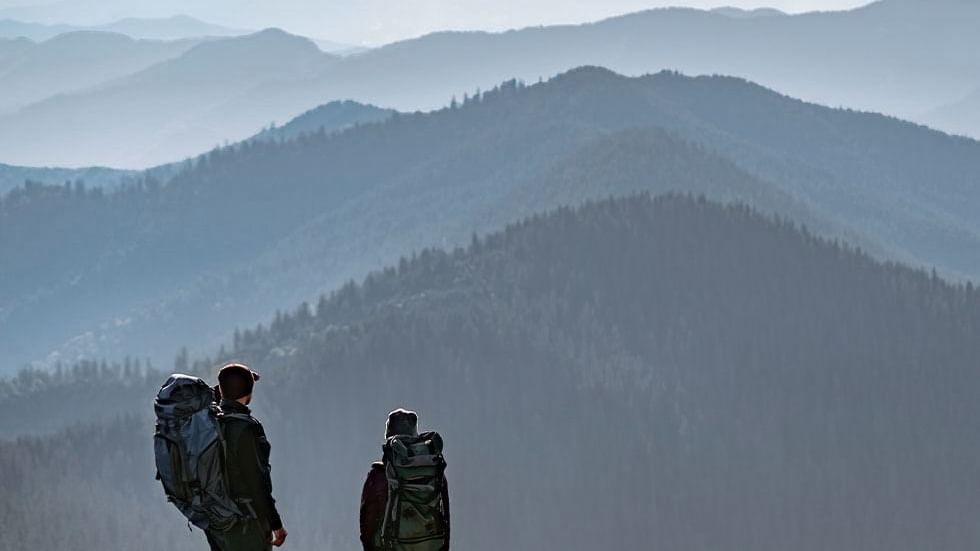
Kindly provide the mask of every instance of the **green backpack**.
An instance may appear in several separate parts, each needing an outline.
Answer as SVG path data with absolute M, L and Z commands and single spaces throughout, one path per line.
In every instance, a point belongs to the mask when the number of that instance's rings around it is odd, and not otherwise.
M 446 463 L 442 454 L 443 444 L 441 436 L 435 432 L 426 432 L 417 436 L 397 435 L 390 437 L 385 444 L 385 469 L 388 488 L 388 494 L 384 519 L 380 535 L 381 550 L 389 551 L 439 551 L 445 545 L 448 533 L 444 512 L 443 493 L 444 472 Z

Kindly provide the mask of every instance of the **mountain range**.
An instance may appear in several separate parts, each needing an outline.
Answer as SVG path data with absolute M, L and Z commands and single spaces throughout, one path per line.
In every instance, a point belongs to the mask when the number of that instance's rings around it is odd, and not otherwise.
M 933 124 L 964 134 L 980 135 L 971 123 L 952 124 L 956 116 L 932 116 L 937 108 L 953 105 L 980 87 L 980 48 L 974 31 L 980 24 L 980 5 L 966 0 L 883 0 L 855 10 L 791 15 L 753 14 L 685 9 L 657 9 L 583 25 L 531 28 L 503 33 L 443 32 L 395 43 L 345 58 L 314 54 L 307 42 L 280 32 L 266 31 L 166 61 L 166 69 L 151 66 L 138 73 L 55 98 L 43 99 L 0 118 L 0 149 L 7 164 L 82 166 L 95 164 L 125 168 L 141 168 L 193 156 L 221 142 L 241 140 L 273 122 L 285 121 L 325 101 L 349 99 L 404 111 L 444 107 L 450 100 L 511 78 L 532 82 L 589 63 L 634 76 L 672 68 L 690 74 L 724 74 L 742 77 L 801 99 L 828 105 L 874 111 Z M 216 71 L 251 71 L 248 79 L 230 79 L 203 86 L 192 78 L 170 78 L 197 72 L 203 64 Z M 227 53 L 205 61 L 199 53 L 227 47 Z M 250 63 L 255 57 L 277 61 L 261 68 Z
M 884 263 L 742 206 L 727 207 L 694 198 L 635 196 L 543 213 L 490 235 L 474 237 L 466 248 L 425 249 L 363 279 L 236 335 L 234 347 L 212 359 L 179 357 L 173 368 L 213 378 L 216 363 L 238 359 L 263 370 L 252 406 L 265 423 L 272 445 L 274 490 L 295 550 L 355 549 L 360 479 L 380 454 L 385 413 L 397 404 L 420 409 L 423 428 L 439 430 L 446 442 L 454 546 L 477 551 L 503 549 L 749 549 L 767 551 L 970 549 L 980 543 L 980 503 L 971 484 L 978 447 L 973 431 L 977 414 L 980 296 L 973 286 L 951 285 L 925 272 Z M 96 365 L 0 385 L 0 420 L 59 416 L 63 422 L 86 421 L 50 437 L 31 436 L 0 443 L 0 547 L 72 550 L 137 548 L 155 551 L 200 547 L 203 536 L 189 531 L 152 476 L 150 396 L 166 375 L 128 370 L 114 381 Z M 118 420 L 97 421 L 111 411 Z
M 285 120 L 275 98 L 253 97 L 254 101 L 238 102 L 237 98 L 265 84 L 276 86 L 302 79 L 339 59 L 323 52 L 310 40 L 269 29 L 252 35 L 189 44 L 178 56 L 76 93 L 52 96 L 0 118 L 0 149 L 21 165 L 47 165 L 48 151 L 59 151 L 58 165 L 85 166 L 95 163 L 118 167 L 146 167 L 191 157 L 226 142 L 229 137 L 246 138 L 272 121 Z M 114 152 L 107 158 L 94 153 L 95 149 Z M 77 143 L 81 137 L 87 145 Z
M 96 31 L 123 34 L 135 39 L 166 40 L 177 40 L 189 38 L 232 36 L 247 34 L 254 31 L 230 28 L 205 22 L 186 15 L 177 15 L 166 18 L 124 18 L 108 24 L 85 26 L 62 24 L 48 24 L 20 21 L 9 19 L 0 20 L 0 38 L 14 38 L 23 37 L 37 42 L 44 41 L 66 33 L 82 31 Z
M 131 74 L 164 61 L 178 57 L 195 46 L 200 40 L 162 41 L 135 40 L 121 34 L 100 32 L 80 31 L 60 35 L 47 41 L 36 43 L 25 40 L 0 40 L 0 80 L 4 83 L 3 92 L 0 96 L 0 113 L 10 114 L 42 98 L 56 97 L 87 89 Z M 70 129 L 71 118 L 66 118 L 66 130 Z M 51 163 L 34 163 L 46 166 Z
M 596 198 L 640 191 L 703 193 L 718 201 L 744 201 L 763 211 L 788 216 L 822 234 L 845 238 L 882 257 L 935 267 L 950 277 L 978 277 L 980 232 L 975 214 L 980 206 L 973 179 L 980 169 L 980 144 L 879 115 L 831 109 L 795 100 L 739 79 L 716 77 L 689 78 L 672 72 L 632 79 L 599 68 L 583 68 L 529 88 L 513 81 L 436 113 L 392 114 L 387 120 L 337 132 L 315 132 L 290 141 L 253 140 L 197 158 L 167 183 L 149 176 L 113 194 L 39 185 L 10 194 L 0 204 L 0 255 L 14 261 L 0 277 L 0 345 L 5 349 L 8 373 L 31 360 L 130 355 L 150 358 L 158 365 L 183 343 L 200 352 L 227 339 L 232 325 L 257 323 L 283 304 L 297 303 L 383 265 L 404 252 L 433 244 L 458 245 L 472 232 L 489 231 L 526 214 Z
M 454 548 L 475 551 L 637 549 L 793 551 L 969 550 L 980 547 L 976 422 L 980 384 L 980 143 L 891 116 L 973 134 L 980 7 L 972 0 L 884 0 L 853 11 L 791 15 L 771 9 L 654 10 L 585 25 L 532 28 L 502 33 L 438 33 L 364 52 L 330 55 L 315 41 L 273 29 L 238 36 L 148 40 L 100 30 L 71 31 L 45 41 L 0 38 L 0 154 L 35 166 L 0 164 L 0 548 L 68 551 L 197 549 L 206 543 L 166 499 L 152 472 L 153 395 L 171 372 L 198 375 L 213 384 L 220 365 L 242 361 L 262 372 L 250 404 L 272 440 L 273 489 L 294 551 L 356 550 L 361 478 L 382 454 L 385 413 L 398 406 L 419 410 L 422 430 L 439 430 L 446 444 Z M 0 14 L 118 12 L 136 0 L 30 0 Z M 269 9 L 246 1 L 241 12 Z M 359 14 L 378 4 L 343 7 Z
M 202 155 L 182 162 L 162 164 L 142 171 L 114 169 L 103 167 L 86 167 L 74 169 L 0 165 L 0 197 L 28 182 L 35 184 L 60 185 L 66 183 L 73 185 L 77 183 L 107 191 L 142 178 L 151 178 L 161 181 L 167 181 L 190 163 L 203 158 Z M 302 114 L 282 126 L 270 126 L 246 140 L 289 140 L 298 138 L 305 134 L 313 134 L 322 131 L 326 133 L 336 133 L 358 125 L 385 120 L 393 115 L 395 111 L 349 101 L 339 101 L 325 104 Z

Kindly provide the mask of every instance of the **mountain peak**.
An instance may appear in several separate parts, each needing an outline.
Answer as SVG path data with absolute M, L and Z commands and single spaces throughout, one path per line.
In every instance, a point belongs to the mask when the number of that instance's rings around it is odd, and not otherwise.
M 218 61 L 226 56 L 246 56 L 258 62 L 265 60 L 301 60 L 312 59 L 326 56 L 311 39 L 290 34 L 278 28 L 269 28 L 250 34 L 210 41 L 199 44 L 186 53 L 184 57 L 191 58 L 207 59 L 213 61 Z
M 591 66 L 587 65 L 571 69 L 558 75 L 551 80 L 556 83 L 567 82 L 573 83 L 587 81 L 594 81 L 599 80 L 603 81 L 624 80 L 628 78 L 607 68 L 599 66 Z
M 89 47 L 96 45 L 121 45 L 134 42 L 134 39 L 124 34 L 116 32 L 97 30 L 77 30 L 57 35 L 43 42 L 49 46 L 57 45 L 61 47 L 72 47 L 83 44 Z

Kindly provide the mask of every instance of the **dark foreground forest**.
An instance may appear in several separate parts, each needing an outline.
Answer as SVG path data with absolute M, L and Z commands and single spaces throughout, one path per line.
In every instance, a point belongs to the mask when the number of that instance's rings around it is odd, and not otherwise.
M 398 405 L 419 408 L 424 427 L 439 429 L 447 441 L 455 549 L 470 551 L 638 549 L 776 551 L 974 549 L 980 544 L 980 492 L 964 481 L 978 480 L 980 446 L 977 431 L 980 342 L 980 293 L 970 286 L 951 286 L 933 275 L 871 260 L 864 254 L 743 208 L 687 198 L 638 196 L 540 215 L 454 251 L 428 250 L 262 327 L 238 333 L 233 352 L 181 368 L 211 373 L 219 360 L 242 359 L 263 373 L 253 405 L 273 441 L 273 475 L 293 550 L 356 550 L 357 493 L 369 464 L 378 454 L 385 412 Z M 0 549 L 169 551 L 206 548 L 201 534 L 190 533 L 153 478 L 149 414 L 153 390 L 142 369 L 133 368 L 75 394 L 63 390 L 85 370 L 44 383 L 39 376 L 2 388 L 4 402 L 29 396 L 32 383 L 45 392 L 64 391 L 63 413 L 79 402 L 136 405 L 128 418 L 0 444 Z

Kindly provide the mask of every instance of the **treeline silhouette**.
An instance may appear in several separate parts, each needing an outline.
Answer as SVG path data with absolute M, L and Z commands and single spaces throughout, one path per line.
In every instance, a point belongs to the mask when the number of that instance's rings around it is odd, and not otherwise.
M 121 363 L 83 360 L 68 366 L 58 361 L 52 369 L 24 368 L 13 377 L 0 379 L 0 439 L 43 433 L 52 433 L 78 423 L 92 424 L 134 414 L 145 407 L 147 393 L 159 386 L 166 371 L 154 367 L 148 360 L 126 358 Z
M 862 252 L 753 210 L 682 196 L 639 196 L 553 210 L 452 250 L 428 249 L 311 304 L 277 315 L 271 324 L 237 332 L 236 346 L 220 358 L 181 365 L 210 373 L 224 358 L 246 361 L 263 373 L 254 405 L 273 442 L 273 477 L 295 550 L 356 549 L 356 504 L 362 475 L 379 452 L 385 412 L 398 404 L 420 408 L 423 424 L 445 434 L 454 498 L 454 539 L 463 549 L 586 549 L 611 548 L 802 550 L 875 550 L 966 549 L 980 544 L 980 500 L 971 486 L 980 449 L 975 430 L 980 293 L 971 285 L 953 285 L 930 273 L 874 260 Z M 0 496 L 0 548 L 164 550 L 202 545 L 168 506 L 152 477 L 148 411 L 113 423 L 0 445 Z

